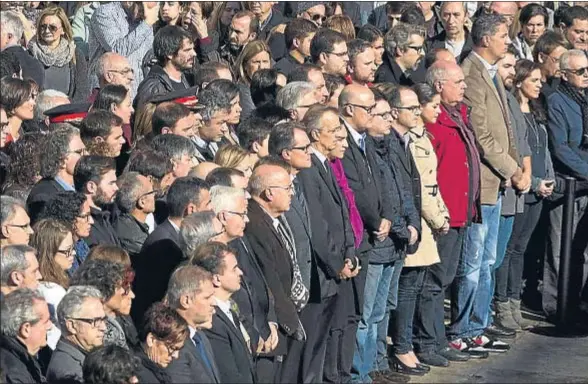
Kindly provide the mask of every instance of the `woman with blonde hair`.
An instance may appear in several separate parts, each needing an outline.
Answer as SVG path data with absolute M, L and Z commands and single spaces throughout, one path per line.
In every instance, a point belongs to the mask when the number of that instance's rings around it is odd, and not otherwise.
M 37 250 L 37 257 L 39 264 L 39 270 L 43 279 L 39 285 L 39 290 L 46 300 L 48 304 L 51 318 L 53 323 L 57 325 L 56 310 L 58 305 L 65 294 L 66 290 L 69 286 L 69 278 L 66 272 L 72 267 L 75 256 L 74 242 L 72 232 L 69 226 L 60 221 L 52 219 L 44 219 L 35 224 L 34 229 L 30 244 Z M 48 345 L 54 350 L 61 335 L 60 330 L 54 326 L 48 332 L 47 337 Z
M 250 87 L 253 74 L 261 69 L 269 69 L 273 65 L 270 49 L 266 42 L 259 40 L 255 40 L 248 43 L 236 59 L 233 71 L 235 75 L 235 79 L 240 88 L 240 102 L 242 109 L 242 118 L 247 117 L 255 108 L 251 95 Z
M 256 155 L 251 153 L 237 145 L 225 145 L 218 150 L 213 161 L 221 167 L 237 169 L 244 173 L 247 180 L 247 182 L 252 174 L 253 167 L 258 159 Z
M 38 19 L 36 35 L 32 38 L 27 47 L 30 54 L 42 63 L 44 67 L 44 84 L 39 84 L 44 89 L 52 89 L 66 93 L 74 101 L 80 101 L 86 99 L 89 94 L 89 90 L 87 64 L 83 52 L 76 47 L 74 42 L 72 28 L 65 12 L 61 7 L 50 7 L 43 10 Z

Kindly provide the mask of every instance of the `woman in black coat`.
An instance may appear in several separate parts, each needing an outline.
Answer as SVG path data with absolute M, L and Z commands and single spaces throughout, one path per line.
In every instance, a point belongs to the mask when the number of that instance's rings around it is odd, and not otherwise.
M 84 54 L 74 45 L 72 28 L 64 11 L 59 7 L 49 7 L 42 12 L 37 21 L 37 32 L 28 45 L 28 52 L 44 66 L 44 83 L 38 85 L 43 89 L 54 89 L 67 94 L 72 101 L 85 101 L 89 95 L 88 73 L 86 60 Z
M 164 369 L 170 364 L 172 360 L 178 358 L 180 349 L 184 346 L 185 339 L 190 336 L 187 324 L 183 318 L 175 311 L 165 304 L 158 302 L 149 308 L 145 314 L 143 326 L 139 336 L 140 342 L 139 348 L 135 351 L 136 355 L 142 361 L 139 367 L 138 378 L 140 383 L 159 383 L 163 384 L 172 383 L 171 378 Z

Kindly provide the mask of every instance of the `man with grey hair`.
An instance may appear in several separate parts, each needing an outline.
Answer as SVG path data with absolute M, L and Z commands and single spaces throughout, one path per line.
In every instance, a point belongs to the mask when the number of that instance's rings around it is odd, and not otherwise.
M 457 290 L 455 311 L 456 315 L 448 330 L 448 336 L 454 348 L 464 352 L 474 349 L 479 351 L 502 352 L 510 349 L 509 345 L 496 338 L 515 337 L 514 330 L 490 324 L 490 306 L 494 281 L 493 269 L 497 256 L 497 235 L 499 226 L 502 198 L 500 193 L 501 185 L 512 185 L 519 191 L 526 191 L 530 185 L 530 176 L 525 176 L 517 163 L 518 156 L 514 133 L 510 123 L 506 93 L 502 80 L 497 74 L 497 62 L 506 55 L 510 42 L 506 20 L 500 15 L 491 14 L 480 16 L 473 24 L 471 35 L 474 46 L 472 53 L 463 61 L 462 67 L 467 87 L 465 91 L 465 103 L 471 107 L 470 121 L 478 142 L 481 148 L 481 215 L 482 223 L 473 223 L 466 233 L 464 244 L 464 253 L 459 263 L 458 272 L 454 281 Z
M 107 85 L 121 85 L 129 89 L 133 86 L 134 78 L 134 71 L 126 57 L 114 52 L 105 52 L 98 60 L 96 67 L 96 75 L 98 79 L 98 87 L 93 89 L 89 99 L 90 102 L 93 102 L 101 89 Z
M 411 86 L 420 81 L 424 76 L 424 72 L 420 71 L 415 71 L 424 54 L 424 38 L 425 32 L 422 26 L 400 23 L 390 30 L 384 37 L 385 52 L 382 63 L 378 69 L 375 76 L 375 82 L 378 83 L 388 82 L 401 85 Z M 424 61 L 421 66 L 424 68 Z
M 570 50 L 561 56 L 560 63 L 562 81 L 557 91 L 550 95 L 547 100 L 549 142 L 556 175 L 575 177 L 581 182 L 588 182 L 588 104 L 586 100 L 588 85 L 588 59 L 584 50 Z M 556 314 L 561 242 L 563 214 L 563 198 L 549 203 L 549 215 L 550 221 L 549 240 L 545 258 L 542 299 L 543 309 L 550 319 Z M 583 249 L 577 247 L 572 250 L 572 260 L 585 260 L 582 266 L 578 265 L 577 281 L 571 293 L 570 308 L 582 313 L 584 317 L 577 313 L 569 314 L 577 319 L 585 318 L 588 306 L 588 246 Z M 588 196 L 575 195 L 575 210 L 573 220 L 573 243 L 586 244 L 584 239 L 586 235 L 585 223 L 588 218 Z M 563 180 L 556 180 L 559 185 Z
M 8 245 L 1 248 L 2 256 L 0 259 L 0 292 L 2 296 L 21 288 L 37 289 L 42 276 L 39 270 L 39 264 L 36 255 L 36 250 L 28 245 Z
M 193 213 L 185 217 L 180 228 L 180 247 L 186 259 L 190 259 L 198 246 L 207 242 L 215 240 L 225 232 L 224 228 L 213 211 L 202 211 Z
M 221 94 L 205 89 L 198 96 L 199 104 L 204 107 L 200 112 L 202 119 L 202 123 L 193 139 L 198 151 L 206 161 L 213 161 L 215 155 L 219 148 L 219 144 L 228 131 L 227 119 L 228 120 L 231 108 L 231 102 L 226 95 Z
M 2 11 L 0 14 L 0 52 L 5 50 L 14 54 L 18 61 L 22 70 L 23 79 L 31 78 L 42 88 L 44 81 L 44 68 L 42 64 L 25 50 L 21 45 L 20 42 L 24 32 L 24 27 L 21 19 L 18 14 L 12 11 Z
M 115 198 L 115 202 L 121 213 L 116 219 L 113 226 L 118 237 L 121 243 L 121 247 L 127 251 L 132 258 L 138 254 L 149 234 L 149 228 L 146 222 L 148 215 L 155 211 L 155 195 L 158 191 L 153 189 L 153 185 L 148 177 L 142 175 L 137 172 L 126 172 L 117 179 L 119 189 Z
M 29 243 L 30 236 L 34 233 L 31 227 L 31 222 L 26 210 L 22 202 L 12 197 L 2 195 L 0 198 L 0 248 L 9 245 L 21 244 L 25 245 Z
M 211 328 L 213 315 L 215 311 L 214 288 L 212 280 L 212 274 L 198 266 L 186 265 L 175 270 L 170 279 L 167 289 L 166 297 L 168 305 L 178 313 L 187 322 L 190 334 L 179 353 L 179 357 L 171 362 L 165 370 L 174 383 L 220 383 L 220 375 L 211 346 L 210 342 L 201 330 Z
M 61 331 L 61 338 L 52 354 L 47 370 L 47 381 L 52 382 L 59 382 L 63 380 L 72 380 L 82 382 L 82 368 L 86 354 L 103 345 L 103 337 L 106 330 L 106 316 L 102 302 L 103 297 L 99 290 L 92 286 L 80 286 L 71 286 L 60 302 L 57 308 L 57 317 Z
M 47 89 L 40 93 L 37 97 L 34 112 L 33 122 L 36 123 L 41 131 L 46 131 L 50 124 L 49 117 L 45 115 L 45 111 L 47 111 L 58 106 L 71 103 L 69 97 L 63 92 L 51 89 Z
M 0 367 L 7 383 L 44 383 L 45 379 L 36 356 L 41 349 L 47 345 L 47 332 L 53 325 L 51 321 L 47 303 L 41 294 L 28 288 L 23 288 L 6 295 L 0 303 Z
M 286 84 L 278 93 L 276 99 L 276 105 L 288 111 L 292 120 L 296 121 L 300 121 L 303 119 L 306 112 L 312 106 L 320 103 L 315 90 L 315 86 L 309 82 L 296 81 Z
M 167 156 L 172 165 L 172 170 L 171 174 L 172 180 L 181 177 L 185 177 L 195 165 L 196 149 L 193 142 L 189 139 L 185 137 L 173 134 L 167 134 L 165 135 L 158 135 L 151 141 L 151 147 Z

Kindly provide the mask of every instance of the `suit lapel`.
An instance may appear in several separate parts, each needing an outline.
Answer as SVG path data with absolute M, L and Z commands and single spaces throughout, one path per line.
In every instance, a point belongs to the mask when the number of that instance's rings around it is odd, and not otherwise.
M 329 174 L 328 175 L 323 165 L 316 155 L 312 154 L 311 157 L 313 164 L 316 168 L 319 175 L 323 180 L 326 183 L 327 187 L 337 203 L 341 205 L 341 197 L 338 191 L 333 184 L 333 180 Z
M 247 345 L 242 333 L 232 321 L 232 320 L 228 318 L 226 314 L 225 314 L 217 305 L 215 314 L 219 319 L 229 330 L 234 335 L 239 339 L 243 346 L 247 351 L 249 351 L 249 347 Z

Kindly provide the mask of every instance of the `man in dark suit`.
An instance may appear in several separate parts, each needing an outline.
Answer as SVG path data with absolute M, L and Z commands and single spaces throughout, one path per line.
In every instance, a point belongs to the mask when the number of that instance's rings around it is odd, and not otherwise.
M 191 261 L 193 265 L 198 265 L 213 275 L 215 310 L 212 320 L 212 327 L 203 331 L 210 341 L 214 355 L 219 357 L 217 361 L 222 383 L 256 383 L 254 364 L 253 363 L 250 337 L 239 317 L 239 308 L 231 298 L 233 294 L 241 289 L 241 281 L 243 273 L 239 267 L 234 251 L 224 244 L 219 242 L 212 242 L 201 245 L 197 248 Z
M 292 194 L 294 189 L 289 171 L 289 165 L 285 162 L 269 158 L 260 160 L 254 171 L 249 183 L 249 189 L 252 197 L 249 203 L 248 217 L 251 220 L 244 231 L 250 244 L 251 253 L 255 255 L 275 300 L 275 310 L 280 332 L 280 338 L 276 352 L 277 355 L 285 355 L 287 348 L 287 340 L 295 339 L 302 342 L 306 337 L 298 314 L 304 307 L 308 300 L 309 293 L 302 281 L 301 273 L 296 258 L 294 239 L 286 221 L 281 219 L 282 214 L 289 210 Z
M 209 340 L 202 330 L 211 328 L 213 322 L 212 318 L 214 313 L 214 287 L 212 281 L 212 275 L 207 271 L 197 266 L 187 265 L 179 268 L 173 273 L 170 279 L 166 296 L 168 305 L 178 313 L 187 322 L 190 334 L 179 353 L 179 357 L 171 362 L 165 369 L 174 383 L 197 383 L 208 384 L 221 382 L 221 377 L 217 361 L 225 358 L 216 359 Z
M 342 160 L 343 167 L 350 187 L 354 192 L 358 209 L 364 224 L 364 235 L 358 251 L 361 265 L 365 266 L 354 280 L 355 297 L 356 303 L 355 312 L 350 314 L 349 321 L 349 332 L 345 334 L 344 353 L 350 353 L 353 359 L 355 338 L 359 320 L 363 309 L 363 299 L 369 256 L 369 251 L 373 249 L 375 241 L 384 241 L 388 236 L 391 228 L 393 213 L 389 211 L 393 208 L 384 203 L 380 177 L 375 157 L 375 151 L 371 146 L 370 141 L 366 141 L 366 132 L 372 122 L 371 112 L 376 105 L 374 94 L 366 87 L 358 85 L 347 85 L 339 97 L 339 108 L 343 123 L 348 133 L 348 148 Z M 345 369 L 351 370 L 351 362 L 349 367 Z
M 312 167 L 310 155 L 310 141 L 302 123 L 280 123 L 273 129 L 268 142 L 269 155 L 280 157 L 289 164 L 295 177 L 293 183 L 295 191 L 290 210 L 284 214 L 292 230 L 296 247 L 296 254 L 303 282 L 310 292 L 309 302 L 300 314 L 300 319 L 306 332 L 306 343 L 291 341 L 283 366 L 282 375 L 283 380 L 302 382 L 314 382 L 322 380 L 327 341 L 323 330 L 329 329 L 335 313 L 333 309 L 338 288 L 337 274 L 343 267 L 343 257 L 339 258 L 336 268 L 328 277 L 323 269 L 318 267 L 320 256 L 330 264 L 328 242 L 320 242 L 318 236 L 313 237 L 314 232 L 312 224 L 311 212 L 304 187 L 297 176 L 301 170 Z M 314 228 L 325 228 L 321 223 Z
M 388 82 L 401 85 L 411 86 L 416 83 L 424 81 L 424 63 L 419 65 L 421 59 L 424 54 L 424 30 L 422 27 L 408 24 L 399 24 L 392 29 L 386 39 L 385 52 L 382 63 L 376 72 L 375 79 L 375 83 L 381 83 Z
M 33 221 L 33 223 L 47 201 L 54 195 L 63 191 L 75 191 L 73 176 L 75 167 L 80 158 L 85 152 L 85 146 L 80 137 L 79 130 L 71 125 L 70 127 L 51 133 L 47 140 L 45 149 L 41 154 L 41 175 L 43 178 L 34 185 L 27 200 L 27 207 Z
M 280 379 L 276 376 L 278 367 L 274 352 L 278 342 L 278 326 L 276 322 L 273 299 L 256 258 L 251 252 L 251 247 L 244 235 L 244 230 L 248 221 L 247 198 L 243 189 L 216 185 L 211 188 L 211 199 L 213 208 L 220 222 L 223 226 L 224 232 L 215 238 L 215 241 L 225 244 L 230 244 L 233 249 L 243 275 L 241 279 L 241 288 L 230 297 L 239 306 L 239 318 L 249 335 L 251 350 L 255 356 L 255 362 L 258 381 L 263 382 L 274 382 Z
M 219 147 L 220 143 L 228 129 L 227 125 L 227 121 L 231 107 L 230 100 L 224 95 L 216 93 L 210 90 L 205 89 L 199 95 L 199 103 L 204 108 L 201 112 L 202 120 L 202 124 L 199 125 L 197 134 L 192 139 L 196 146 L 197 151 L 199 154 L 198 158 L 208 161 L 213 161 L 215 155 Z
M 167 205 L 171 215 L 149 235 L 137 257 L 132 260 L 136 275 L 133 284 L 133 290 L 137 293 L 130 312 L 135 323 L 139 326 L 142 322 L 143 314 L 151 304 L 162 299 L 165 293 L 169 278 L 173 271 L 181 262 L 184 258 L 180 245 L 180 228 L 185 217 L 195 212 L 210 210 L 210 198 L 208 186 L 204 181 L 195 178 L 186 177 L 176 179 L 169 189 L 167 196 Z

